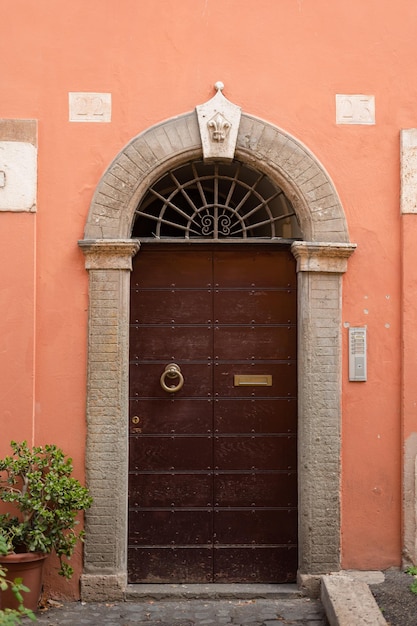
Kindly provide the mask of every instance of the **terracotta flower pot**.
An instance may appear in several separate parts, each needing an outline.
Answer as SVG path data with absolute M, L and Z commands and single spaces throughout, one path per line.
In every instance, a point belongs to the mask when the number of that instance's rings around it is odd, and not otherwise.
M 22 592 L 24 607 L 36 611 L 38 604 L 42 587 L 42 578 L 44 562 L 48 555 L 41 553 L 18 553 L 5 556 L 0 556 L 0 564 L 7 569 L 6 579 L 13 581 L 16 578 L 22 578 L 23 584 L 29 588 L 30 592 Z M 10 587 L 5 591 L 0 591 L 0 609 L 8 608 L 17 609 L 19 605 Z

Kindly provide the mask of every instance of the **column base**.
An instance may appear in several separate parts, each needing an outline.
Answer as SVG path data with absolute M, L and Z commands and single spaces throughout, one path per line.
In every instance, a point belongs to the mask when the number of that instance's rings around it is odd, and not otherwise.
M 118 574 L 83 574 L 81 577 L 81 601 L 87 602 L 122 601 L 125 599 L 125 595 L 127 586 L 127 576 L 125 572 Z

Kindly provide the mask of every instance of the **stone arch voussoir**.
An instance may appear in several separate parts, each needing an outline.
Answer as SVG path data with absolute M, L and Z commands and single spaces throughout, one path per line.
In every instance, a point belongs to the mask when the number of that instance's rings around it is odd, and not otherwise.
M 85 229 L 85 240 L 125 238 L 130 238 L 135 208 L 148 187 L 167 169 L 203 154 L 196 113 L 192 112 L 159 124 L 138 135 L 119 153 L 101 178 L 92 201 Z M 304 145 L 280 129 L 262 120 L 246 114 L 242 114 L 236 149 L 236 157 L 264 171 L 281 186 L 295 208 L 300 224 L 304 240 L 330 242 L 349 242 L 345 217 L 340 201 L 330 178 L 321 164 Z

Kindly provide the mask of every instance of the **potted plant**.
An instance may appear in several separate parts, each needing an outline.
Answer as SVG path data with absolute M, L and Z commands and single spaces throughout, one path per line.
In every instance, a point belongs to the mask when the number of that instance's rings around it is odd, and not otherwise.
M 26 606 L 32 610 L 36 609 L 40 594 L 43 564 L 47 555 L 54 550 L 60 561 L 59 574 L 69 579 L 74 571 L 68 561 L 74 551 L 77 541 L 83 537 L 83 531 L 76 531 L 78 512 L 89 508 L 92 502 L 87 488 L 82 486 L 72 475 L 73 470 L 72 459 L 66 456 L 62 450 L 54 445 L 29 447 L 26 441 L 20 443 L 11 441 L 12 454 L 0 460 L 0 501 L 7 504 L 9 511 L 0 515 L 0 532 L 6 540 L 7 548 L 7 556 L 0 556 L 0 562 L 15 577 L 21 577 L 25 585 L 30 588 L 33 598 L 26 601 Z M 28 562 L 30 573 L 22 575 L 21 568 Z M 35 582 L 32 573 L 39 570 L 40 580 Z
M 24 600 L 21 592 L 27 592 L 30 590 L 25 587 L 20 579 L 9 580 L 7 573 L 7 569 L 0 565 L 0 589 L 3 593 L 9 591 L 12 593 L 18 604 L 17 609 L 6 608 L 4 609 L 0 609 L 0 626 L 15 626 L 22 623 L 21 618 L 25 616 L 35 621 L 35 617 L 32 611 L 24 607 Z M 7 543 L 0 531 L 0 555 L 7 555 Z

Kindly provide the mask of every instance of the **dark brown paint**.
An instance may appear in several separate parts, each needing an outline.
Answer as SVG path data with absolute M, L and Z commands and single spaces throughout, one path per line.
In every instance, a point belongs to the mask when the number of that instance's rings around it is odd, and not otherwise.
M 286 582 L 295 580 L 297 562 L 296 395 L 296 279 L 294 261 L 288 249 L 269 246 L 177 246 L 143 245 L 135 260 L 131 287 L 130 367 L 129 526 L 128 570 L 130 582 Z M 162 390 L 159 379 L 166 365 L 173 361 L 180 365 L 185 382 L 181 391 L 171 395 Z M 272 386 L 234 386 L 234 374 L 272 375 Z

